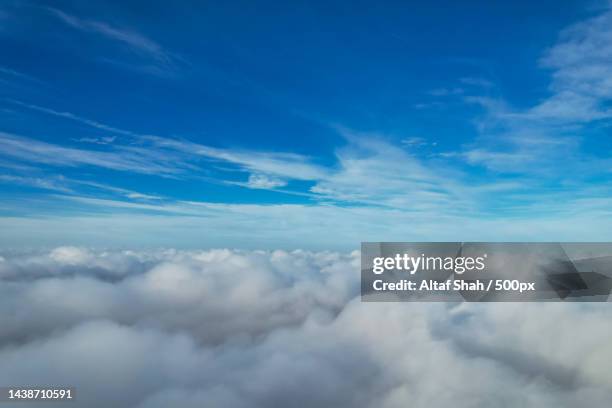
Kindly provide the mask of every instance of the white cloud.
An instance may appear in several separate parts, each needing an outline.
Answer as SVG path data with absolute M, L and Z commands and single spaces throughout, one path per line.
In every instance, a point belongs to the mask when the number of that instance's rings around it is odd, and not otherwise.
M 105 22 L 100 21 L 83 19 L 54 8 L 49 8 L 50 12 L 66 24 L 72 27 L 80 30 L 97 34 L 111 40 L 117 41 L 129 47 L 135 51 L 149 56 L 161 62 L 167 63 L 171 61 L 170 55 L 158 43 L 135 31 L 123 28 L 115 27 Z
M 108 191 L 112 193 L 115 193 L 123 197 L 135 200 L 160 200 L 164 197 L 150 194 L 146 194 L 139 192 L 131 190 L 91 181 L 69 179 L 69 182 L 75 184 L 91 187 L 93 187 L 102 191 Z
M 67 185 L 67 184 L 63 178 L 45 177 L 47 178 L 27 177 L 17 176 L 4 174 L 0 174 L 0 183 L 5 183 L 29 186 L 32 187 L 55 191 L 68 193 L 73 192 Z
M 186 61 L 176 54 L 167 50 L 157 42 L 131 28 L 121 27 L 104 21 L 82 18 L 52 7 L 44 7 L 50 14 L 68 26 L 84 33 L 89 33 L 100 38 L 117 43 L 130 52 L 137 59 L 129 58 L 120 58 L 104 56 L 97 56 L 96 60 L 112 64 L 126 69 L 135 70 L 162 77 L 169 78 L 176 77 L 180 67 Z
M 402 148 L 404 144 L 411 148 L 424 143 L 420 138 L 407 139 L 395 145 L 379 135 L 360 133 L 344 127 L 333 126 L 345 139 L 346 143 L 334 152 L 336 163 L 330 166 L 319 165 L 310 157 L 293 153 L 218 148 L 188 141 L 137 133 L 111 126 L 70 113 L 14 101 L 21 106 L 129 137 L 136 146 L 114 143 L 112 152 L 100 152 L 81 149 L 79 154 L 31 154 L 29 143 L 19 143 L 28 148 L 20 150 L 9 149 L 4 153 L 23 159 L 66 165 L 87 164 L 111 166 L 111 168 L 151 173 L 153 169 L 140 169 L 135 164 L 123 165 L 137 157 L 146 155 L 153 159 L 147 162 L 160 164 L 162 174 L 172 173 L 179 174 L 192 162 L 203 159 L 231 164 L 241 171 L 250 173 L 247 183 L 228 180 L 222 182 L 251 188 L 270 189 L 287 186 L 290 180 L 314 181 L 310 192 L 287 190 L 282 192 L 302 195 L 321 200 L 343 201 L 365 205 L 381 205 L 413 211 L 454 209 L 460 211 L 478 201 L 477 195 L 481 186 L 473 180 L 468 184 L 460 180 L 464 175 L 439 161 L 433 162 L 411 154 Z M 191 176 L 199 174 L 203 169 L 191 166 Z M 66 149 L 60 146 L 46 145 L 44 150 Z M 100 155 L 112 156 L 113 160 L 97 160 Z M 224 175 L 216 176 L 217 182 Z
M 82 248 L 74 247 L 58 247 L 51 251 L 49 255 L 51 259 L 61 264 L 72 265 L 85 264 L 93 258 L 90 252 Z
M 596 16 L 573 25 L 563 31 L 556 42 L 542 55 L 540 66 L 551 71 L 550 93 L 538 103 L 526 109 L 521 109 L 510 106 L 501 99 L 469 96 L 465 99 L 471 103 L 476 103 L 486 108 L 486 116 L 478 123 L 481 137 L 460 156 L 473 164 L 481 164 L 495 171 L 538 174 L 545 172 L 571 176 L 581 176 L 589 170 L 583 163 L 591 159 L 582 153 L 581 144 L 587 126 L 597 126 L 612 119 L 612 109 L 607 105 L 612 96 L 612 45 L 612 12 L 608 6 L 605 11 Z M 609 164 L 600 161 L 601 166 L 596 172 L 606 171 Z M 558 171 L 559 162 L 565 163 L 563 172 Z
M 154 136 L 142 136 L 143 140 L 149 141 L 157 147 L 179 151 L 185 154 L 200 156 L 235 164 L 246 170 L 261 174 L 300 180 L 315 180 L 323 177 L 329 172 L 325 167 L 314 164 L 309 157 L 293 153 L 277 152 L 266 152 L 247 150 L 217 148 L 187 141 Z
M 412 154 L 404 149 L 402 143 L 412 150 L 425 142 L 417 138 L 408 139 L 396 145 L 376 134 L 360 133 L 344 127 L 334 127 L 345 139 L 345 145 L 333 152 L 337 163 L 327 166 L 319 165 L 310 157 L 293 153 L 218 148 L 188 141 L 137 133 L 117 128 L 73 114 L 28 104 L 15 102 L 22 106 L 129 137 L 136 146 L 114 143 L 110 152 L 102 152 L 80 149 L 78 154 L 32 154 L 30 143 L 19 143 L 27 147 L 16 152 L 9 148 L 5 153 L 19 158 L 61 165 L 94 164 L 130 171 L 153 173 L 156 167 L 140 169 L 136 163 L 127 163 L 145 155 L 151 157 L 147 162 L 151 165 L 158 164 L 162 174 L 179 174 L 186 169 L 191 170 L 191 177 L 202 173 L 202 168 L 188 164 L 200 160 L 226 163 L 236 166 L 237 170 L 250 173 L 247 183 L 230 180 L 222 180 L 223 174 L 215 176 L 217 181 L 246 187 L 271 189 L 287 186 L 290 180 L 310 181 L 314 183 L 309 192 L 288 190 L 282 191 L 291 194 L 299 194 L 320 200 L 342 201 L 364 205 L 381 205 L 411 211 L 462 211 L 469 207 L 477 206 L 482 192 L 486 190 L 486 181 L 461 180 L 467 176 L 440 160 L 429 160 Z M 66 149 L 58 146 L 46 145 L 46 150 Z M 97 160 L 100 155 L 112 156 L 113 160 Z M 480 160 L 475 158 L 471 163 L 476 163 Z
M 358 253 L 351 254 L 272 251 L 264 252 L 218 250 L 204 251 L 110 251 L 94 252 L 85 248 L 59 247 L 46 254 L 27 254 L 8 259 L 1 265 L 0 278 L 22 283 L 2 287 L 7 307 L 21 309 L 17 316 L 7 315 L 1 319 L 5 328 L 0 336 L 0 343 L 12 339 L 51 334 L 59 322 L 66 328 L 94 318 L 103 318 L 121 322 L 187 332 L 199 343 L 214 345 L 236 336 L 257 337 L 277 327 L 299 325 L 314 310 L 333 315 L 354 295 L 357 286 L 355 277 L 349 279 L 347 274 L 356 274 Z
M 75 386 L 79 405 L 151 408 L 168 406 L 195 407 L 203 406 L 246 407 L 294 406 L 297 400 L 300 407 L 413 407 L 417 408 L 514 406 L 541 407 L 607 406 L 612 394 L 612 380 L 607 362 L 611 357 L 608 344 L 612 338 L 611 309 L 604 304 L 473 304 L 363 303 L 359 301 L 359 253 L 291 251 L 97 251 L 80 249 L 88 255 L 72 265 L 54 261 L 49 253 L 9 254 L 0 266 L 0 306 L 5 312 L 0 317 L 0 384 L 59 384 Z M 111 270 L 126 270 L 116 280 L 108 280 Z
M 118 196 L 124 198 L 128 198 L 134 200 L 161 200 L 164 198 L 159 196 L 150 194 L 146 194 L 135 191 L 86 180 L 79 180 L 65 177 L 61 175 L 56 176 L 34 177 L 27 177 L 4 174 L 0 174 L 0 183 L 15 184 L 74 195 L 76 190 L 84 187 L 93 188 L 96 193 L 103 192 Z M 16 170 L 25 170 L 31 173 L 35 173 L 38 169 L 21 169 L 17 168 Z
M 93 128 L 118 134 L 125 136 L 130 136 L 134 137 L 139 136 L 134 132 L 111 126 L 97 121 L 81 117 L 70 112 L 60 111 L 36 105 L 27 103 L 18 100 L 10 99 L 8 101 L 16 105 L 36 111 L 70 120 L 89 126 Z M 103 138 L 96 138 L 96 141 L 107 141 Z M 84 141 L 90 141 L 86 137 Z M 107 140 L 110 142 L 114 141 L 114 137 L 112 140 Z
M 60 111 L 15 100 L 8 100 L 13 104 L 47 114 L 63 118 L 101 130 L 129 137 L 129 142 L 142 146 L 137 148 L 130 145 L 116 143 L 114 147 L 125 152 L 148 152 L 149 156 L 160 158 L 167 156 L 184 165 L 186 161 L 204 158 L 233 164 L 246 171 L 256 173 L 267 177 L 286 178 L 301 180 L 313 180 L 325 177 L 329 170 L 324 167 L 314 164 L 309 157 L 293 153 L 277 152 L 266 152 L 247 150 L 217 148 L 187 141 L 139 133 L 115 127 L 68 112 Z M 105 137 L 101 138 L 82 138 L 77 140 L 93 142 L 97 144 L 108 144 L 115 141 L 115 138 Z M 12 149 L 4 153 L 28 160 L 33 160 L 29 154 L 11 154 Z M 52 146 L 58 149 L 64 149 L 63 147 L 47 144 L 48 148 Z M 86 152 L 91 150 L 80 150 Z M 68 155 L 66 160 L 72 155 Z
M 116 136 L 108 136 L 104 137 L 84 137 L 76 139 L 72 139 L 78 142 L 89 143 L 97 144 L 102 145 L 106 145 L 111 144 L 116 140 Z
M 526 190 L 520 185 L 500 183 L 480 188 L 485 196 L 500 197 L 495 205 L 507 205 L 506 214 L 492 214 L 468 208 L 464 211 L 403 210 L 387 207 L 333 205 L 329 203 L 297 204 L 235 204 L 200 202 L 136 202 L 61 195 L 45 197 L 43 210 L 23 198 L 15 206 L 8 200 L 2 204 L 8 215 L 20 210 L 24 216 L 0 216 L 0 248 L 36 247 L 63 244 L 67 245 L 122 246 L 172 247 L 179 246 L 185 248 L 222 245 L 245 248 L 267 248 L 272 247 L 322 249 L 345 249 L 358 247 L 360 241 L 480 241 L 494 240 L 529 241 L 609 241 L 612 228 L 612 203 L 605 187 L 577 194 L 572 191 L 532 193 L 529 186 Z M 78 209 L 78 213 L 63 214 L 54 208 Z M 244 231 L 256 231 L 256 238 Z
M 430 142 L 424 138 L 420 137 L 410 137 L 401 140 L 401 143 L 406 146 L 410 148 L 419 148 L 427 146 L 436 146 L 438 142 Z
M 610 59 L 612 55 L 612 11 L 608 10 L 595 17 L 574 25 L 563 31 L 557 43 L 546 52 L 541 61 L 544 67 L 553 69 L 553 81 L 551 88 L 554 92 L 561 95 L 568 91 L 584 98 L 591 98 L 596 102 L 612 97 L 612 63 Z M 594 106 L 593 114 L 596 116 L 598 107 Z M 606 114 L 606 111 L 600 110 L 599 114 Z M 571 99 L 568 103 L 572 103 Z
M 260 174 L 251 174 L 246 184 L 249 188 L 260 189 L 272 189 L 284 186 L 288 184 L 282 180 L 270 178 L 264 175 Z
M 0 149 L 4 155 L 36 163 L 70 167 L 82 165 L 88 165 L 122 171 L 130 171 L 138 173 L 165 175 L 173 175 L 183 172 L 192 166 L 180 160 L 177 155 L 172 153 L 137 147 L 122 146 L 110 151 L 80 149 L 56 145 L 17 135 L 0 132 Z
M 420 159 L 411 155 L 401 148 L 373 135 L 362 135 L 346 129 L 342 131 L 349 142 L 347 146 L 336 151 L 338 163 L 336 171 L 321 179 L 311 188 L 312 192 L 331 199 L 374 205 L 382 205 L 415 211 L 449 206 L 451 201 L 454 208 L 461 208 L 461 197 L 453 197 L 453 187 L 456 182 L 443 176 L 444 168 L 441 164 L 435 169 L 430 168 Z

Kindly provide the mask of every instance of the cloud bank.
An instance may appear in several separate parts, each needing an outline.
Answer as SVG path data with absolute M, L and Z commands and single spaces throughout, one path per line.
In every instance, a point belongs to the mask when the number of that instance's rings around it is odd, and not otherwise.
M 324 407 L 479 407 L 502 406 L 542 407 L 607 406 L 612 396 L 612 376 L 609 371 L 612 309 L 606 304 L 458 304 L 361 303 L 359 297 L 359 253 L 213 250 L 203 251 L 99 251 L 62 246 L 46 252 L 1 254 L 0 266 L 0 385 L 74 385 L 79 403 L 65 406 L 109 407 Z

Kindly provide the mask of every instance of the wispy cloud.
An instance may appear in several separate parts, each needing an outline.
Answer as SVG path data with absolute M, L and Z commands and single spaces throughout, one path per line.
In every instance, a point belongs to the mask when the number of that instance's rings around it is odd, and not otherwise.
M 127 147 L 110 151 L 100 151 L 80 149 L 60 146 L 17 135 L 0 132 L 0 150 L 3 155 L 36 163 L 72 167 L 82 165 L 88 165 L 115 170 L 157 175 L 164 176 L 170 176 L 180 174 L 190 167 L 187 163 L 181 163 L 176 157 L 164 152 L 154 151 L 145 148 Z
M 48 88 L 48 84 L 45 82 L 33 76 L 9 67 L 0 65 L 0 83 L 6 92 L 7 88 L 13 92 L 19 92 L 19 94 L 30 93 L 36 92 L 37 93 L 41 91 L 41 88 Z
M 432 96 L 439 97 L 451 96 L 460 95 L 464 94 L 465 90 L 459 87 L 455 87 L 453 88 L 439 88 L 433 89 L 428 92 L 428 94 Z
M 107 136 L 103 137 L 83 137 L 76 139 L 72 139 L 75 141 L 85 143 L 89 143 L 101 145 L 106 145 L 111 144 L 116 140 L 116 136 Z
M 461 157 L 471 164 L 482 165 L 497 172 L 548 175 L 550 179 L 561 180 L 565 178 L 585 177 L 594 172 L 607 172 L 608 161 L 591 158 L 581 149 L 588 130 L 609 122 L 612 117 L 612 110 L 609 106 L 612 93 L 612 12 L 609 8 L 601 14 L 572 26 L 562 32 L 557 42 L 544 53 L 540 61 L 540 66 L 551 71 L 549 95 L 536 104 L 526 108 L 516 108 L 500 97 L 479 96 L 469 95 L 464 99 L 469 103 L 477 104 L 485 108 L 485 115 L 476 122 L 480 137 L 475 143 L 468 143 L 465 152 L 455 152 L 455 157 Z M 561 161 L 565 170 L 559 171 Z
M 476 87 L 487 88 L 491 88 L 495 86 L 495 84 L 491 81 L 490 80 L 478 77 L 462 77 L 464 78 L 460 78 L 460 82 L 466 85 L 468 85 Z
M 441 176 L 430 170 L 418 159 L 399 147 L 394 145 L 375 135 L 364 134 L 343 128 L 339 130 L 349 142 L 346 146 L 337 150 L 338 170 L 323 178 L 319 179 L 310 191 L 337 200 L 359 202 L 374 205 L 384 205 L 414 210 L 443 206 L 447 206 L 452 199 L 450 190 Z M 453 204 L 458 210 L 461 206 L 459 201 Z
M 60 178 L 44 177 L 27 177 L 3 174 L 0 174 L 0 183 L 16 184 L 43 189 L 67 193 L 75 192 L 67 186 L 64 180 Z
M 41 163 L 60 165 L 94 165 L 119 170 L 153 174 L 198 177 L 205 169 L 194 164 L 204 160 L 232 165 L 234 170 L 249 174 L 246 182 L 224 179 L 224 170 L 218 170 L 215 182 L 241 186 L 252 189 L 265 189 L 306 196 L 316 200 L 380 206 L 413 211 L 447 211 L 458 212 L 480 207 L 479 198 L 486 190 L 487 182 L 465 182 L 465 175 L 439 161 L 433 164 L 410 153 L 415 145 L 424 143 L 421 139 L 410 139 L 404 144 L 393 144 L 378 134 L 365 134 L 341 127 L 333 126 L 345 139 L 346 144 L 334 152 L 336 163 L 326 166 L 317 164 L 309 157 L 292 153 L 219 148 L 183 140 L 143 134 L 118 128 L 73 114 L 17 101 L 20 106 L 100 129 L 129 137 L 130 145 L 116 141 L 108 152 L 63 147 L 9 136 L 5 142 L 5 155 Z M 291 180 L 308 181 L 313 183 L 309 190 L 283 190 Z M 483 156 L 474 155 L 473 163 Z
M 499 214 L 493 217 L 476 212 L 450 214 L 438 211 L 424 212 L 401 211 L 397 209 L 366 206 L 350 206 L 314 203 L 310 204 L 239 204 L 200 202 L 136 202 L 132 200 L 106 199 L 62 194 L 44 197 L 45 206 L 41 208 L 29 205 L 27 197 L 17 204 L 3 203 L 4 209 L 19 216 L 0 216 L 0 225 L 5 233 L 0 235 L 0 246 L 10 247 L 24 241 L 36 245 L 52 242 L 78 242 L 84 245 L 140 245 L 194 247 L 225 245 L 252 248 L 278 247 L 287 248 L 355 248 L 363 238 L 374 241 L 393 240 L 438 241 L 485 240 L 605 240 L 609 237 L 612 203 L 610 198 L 590 199 L 571 199 L 571 194 L 557 197 L 544 196 L 541 204 L 532 208 L 522 206 L 524 211 L 506 216 Z M 66 224 L 66 215 L 57 215 L 52 208 L 74 211 Z M 244 231 L 256 231 L 257 236 L 255 240 Z M 208 235 L 206 231 L 216 231 Z
M 143 136 L 143 140 L 148 141 L 159 147 L 176 150 L 189 154 L 227 162 L 240 166 L 246 170 L 256 173 L 301 180 L 315 180 L 324 177 L 328 170 L 322 166 L 312 163 L 311 159 L 299 154 L 279 152 L 266 152 L 247 150 L 217 148 L 187 141 L 155 136 Z
M 130 131 L 110 126 L 100 122 L 81 117 L 70 112 L 56 110 L 12 99 L 5 99 L 10 103 L 29 109 L 66 119 L 86 125 L 98 129 L 111 132 L 117 134 L 127 136 L 138 136 L 138 134 Z
M 128 28 L 116 26 L 103 21 L 81 18 L 58 9 L 54 8 L 47 8 L 51 14 L 67 25 L 78 30 L 96 35 L 106 39 L 119 43 L 137 55 L 153 62 L 149 64 L 139 64 L 137 65 L 123 61 L 116 61 L 111 58 L 103 58 L 103 60 L 118 63 L 116 64 L 147 71 L 153 74 L 164 76 L 168 76 L 176 72 L 177 68 L 177 62 L 181 59 L 167 50 L 157 42 L 142 34 L 134 30 Z
M 540 61 L 543 68 L 553 69 L 551 86 L 552 96 L 529 111 L 528 115 L 546 120 L 582 122 L 612 117 L 612 109 L 601 104 L 612 97 L 612 9 L 607 11 L 595 17 L 571 26 L 562 32 L 557 43 L 546 52 Z
M 49 10 L 63 22 L 79 30 L 91 32 L 122 43 L 141 53 L 147 54 L 155 59 L 164 60 L 168 60 L 168 55 L 159 44 L 139 33 L 126 29 L 114 27 L 104 22 L 93 20 L 88 20 L 77 17 L 57 9 L 50 8 Z
M 421 148 L 430 146 L 433 147 L 437 146 L 437 142 L 433 141 L 434 142 L 431 142 L 424 138 L 420 137 L 409 137 L 404 139 L 403 140 L 402 138 L 401 143 L 409 148 Z
M 251 174 L 248 179 L 247 183 L 244 184 L 249 188 L 260 189 L 272 189 L 286 186 L 288 182 L 278 179 L 271 178 L 265 175 L 259 174 Z
M 84 180 L 67 179 L 67 182 L 73 185 L 85 186 L 117 194 L 122 197 L 132 200 L 161 200 L 164 198 L 157 195 L 147 194 L 131 190 L 97 182 L 92 181 Z
M 32 76 L 12 69 L 2 66 L 0 66 L 0 74 L 11 77 L 23 80 L 35 82 L 39 82 L 41 81 Z
M 192 159 L 205 158 L 229 163 L 237 166 L 245 171 L 260 175 L 264 175 L 271 180 L 278 180 L 278 178 L 288 178 L 300 180 L 314 180 L 322 178 L 328 173 L 327 169 L 311 162 L 310 158 L 299 154 L 278 152 L 265 152 L 246 150 L 217 148 L 193 142 L 165 137 L 143 134 L 109 125 L 98 121 L 85 118 L 70 112 L 62 111 L 14 100 L 7 100 L 12 103 L 22 107 L 65 119 L 123 136 L 128 136 L 131 142 L 137 143 L 150 152 L 166 152 L 171 155 L 179 154 L 183 157 L 188 157 Z M 111 137 L 103 138 L 79 138 L 78 141 L 100 144 L 110 144 L 116 140 Z M 123 146 L 123 150 L 130 150 L 135 148 Z M 245 184 L 250 188 L 254 185 Z
M 93 190 L 95 196 L 100 196 L 100 192 L 107 192 L 112 194 L 109 198 L 120 199 L 127 199 L 137 201 L 154 201 L 163 200 L 164 198 L 160 196 L 150 194 L 146 194 L 128 189 L 118 187 L 93 181 L 85 180 L 79 180 L 61 175 L 50 175 L 46 174 L 42 176 L 26 176 L 10 174 L 0 174 L 0 183 L 25 186 L 57 192 L 65 193 L 72 197 L 76 197 L 80 194 L 85 194 L 89 192 L 83 190 Z

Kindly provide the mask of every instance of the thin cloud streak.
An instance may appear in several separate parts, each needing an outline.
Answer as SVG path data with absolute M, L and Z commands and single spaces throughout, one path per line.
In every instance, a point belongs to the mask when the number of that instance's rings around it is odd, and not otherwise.
M 47 8 L 50 12 L 71 27 L 84 31 L 91 32 L 122 43 L 139 52 L 150 56 L 162 62 L 169 62 L 171 59 L 168 53 L 159 44 L 139 33 L 131 30 L 114 27 L 104 22 L 93 20 L 88 20 L 77 17 L 60 10 L 52 8 Z
M 132 171 L 138 173 L 166 176 L 173 176 L 184 172 L 187 166 L 176 162 L 175 158 L 142 148 L 126 148 L 122 151 L 100 151 L 86 150 L 60 146 L 21 136 L 0 132 L 0 150 L 3 155 L 40 164 L 74 167 L 81 165 L 88 165 L 121 171 Z
M 29 81 L 36 82 L 40 83 L 41 81 L 38 79 L 30 75 L 2 66 L 0 66 L 0 74 L 1 74 L 23 80 Z
M 102 21 L 81 18 L 55 8 L 47 7 L 48 12 L 68 26 L 86 33 L 90 33 L 111 41 L 121 44 L 134 53 L 142 59 L 152 61 L 149 63 L 134 63 L 122 61 L 117 61 L 112 58 L 102 57 L 99 59 L 125 68 L 134 69 L 162 77 L 167 77 L 171 78 L 176 77 L 179 70 L 179 63 L 185 63 L 185 60 L 177 55 L 167 50 L 157 42 L 138 32 L 128 28 L 118 27 Z
M 19 106 L 32 110 L 59 117 L 90 126 L 94 128 L 111 132 L 121 135 L 134 137 L 139 136 L 137 133 L 107 125 L 97 121 L 81 117 L 70 112 L 63 111 L 59 111 L 49 108 L 27 103 L 13 99 L 5 99 L 6 101 Z

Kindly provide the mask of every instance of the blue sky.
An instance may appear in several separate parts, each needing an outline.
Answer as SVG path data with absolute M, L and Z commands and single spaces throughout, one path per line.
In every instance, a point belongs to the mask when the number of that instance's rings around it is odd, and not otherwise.
M 61 245 L 286 248 L 326 249 L 357 248 L 360 241 L 393 240 L 611 240 L 611 226 L 612 10 L 607 2 L 401 2 L 174 2 L 32 2 L 9 0 L 0 5 L 0 228 L 0 247 L 15 248 Z

